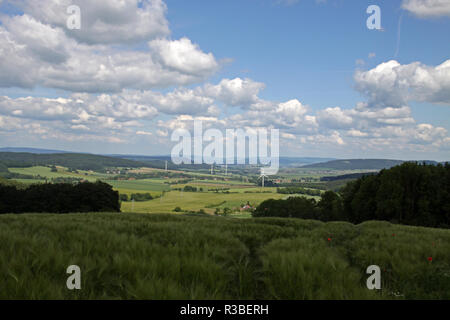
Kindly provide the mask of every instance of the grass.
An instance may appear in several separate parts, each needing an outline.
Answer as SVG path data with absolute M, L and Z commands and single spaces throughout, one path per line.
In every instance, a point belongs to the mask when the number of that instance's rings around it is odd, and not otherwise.
M 269 198 L 280 199 L 285 195 L 270 193 L 232 193 L 194 192 L 187 192 L 171 191 L 164 194 L 162 198 L 158 198 L 150 201 L 140 202 L 122 202 L 121 210 L 125 212 L 152 213 L 172 213 L 175 207 L 179 207 L 185 211 L 198 211 L 202 209 L 209 213 L 213 213 L 216 207 L 223 208 L 227 207 L 231 209 L 234 208 L 238 208 L 242 204 L 246 204 L 248 200 L 254 206 Z
M 171 188 L 166 184 L 161 183 L 153 181 L 153 179 L 141 179 L 139 180 L 102 180 L 111 185 L 116 190 L 122 193 L 128 193 L 124 190 L 128 190 L 128 192 L 140 192 L 163 191 L 167 191 Z
M 93 182 L 101 180 L 113 186 L 114 189 L 122 193 L 126 193 L 128 194 L 142 192 L 151 192 L 155 191 L 159 193 L 165 190 L 170 190 L 170 187 L 163 182 L 167 180 L 157 179 L 127 180 L 108 180 L 113 175 L 94 172 L 89 172 L 81 170 L 78 170 L 79 173 L 69 172 L 64 168 L 58 166 L 58 172 L 51 172 L 51 167 L 35 166 L 34 167 L 24 168 L 9 168 L 10 172 L 35 176 L 39 175 L 48 179 L 55 178 L 68 178 L 68 177 L 84 179 Z M 30 179 L 15 179 L 19 182 L 27 184 L 38 183 L 44 183 L 46 180 Z
M 39 175 L 43 177 L 52 178 L 64 176 L 59 172 L 51 172 L 51 168 L 42 166 L 32 166 L 34 167 L 18 168 L 9 168 L 9 171 L 14 173 L 30 175 Z
M 77 178 L 84 179 L 90 181 L 95 181 L 99 179 L 104 179 L 109 177 L 110 175 L 94 172 L 96 173 L 80 170 L 79 169 L 77 173 L 66 171 L 66 169 L 61 167 L 57 167 L 58 172 L 51 172 L 51 167 L 37 166 L 21 168 L 9 168 L 9 171 L 15 173 L 34 176 L 40 175 L 41 177 L 49 179 L 54 178 Z M 30 180 L 34 181 L 34 179 L 17 179 L 22 181 L 26 180 Z M 37 180 L 35 181 L 42 182 L 42 180 Z
M 32 179 L 13 179 L 13 180 L 26 185 L 42 183 L 46 182 L 44 181 L 46 180 Z
M 324 223 L 310 220 L 265 218 L 253 219 L 238 219 L 205 216 L 90 213 L 84 214 L 52 215 L 48 214 L 0 215 L 0 299 L 437 299 L 450 299 L 450 230 L 402 226 L 381 222 L 367 222 L 360 225 L 345 223 Z M 382 271 L 382 289 L 377 291 L 368 290 L 365 286 L 366 277 L 365 270 L 369 264 L 378 264 Z M 81 290 L 70 291 L 66 287 L 67 267 L 73 264 L 81 266 Z

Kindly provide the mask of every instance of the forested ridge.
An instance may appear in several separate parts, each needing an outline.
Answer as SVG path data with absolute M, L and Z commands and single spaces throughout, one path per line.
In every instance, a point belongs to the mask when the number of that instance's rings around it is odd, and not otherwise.
M 136 167 L 145 166 L 145 164 L 137 161 L 112 157 L 89 154 L 63 153 L 59 154 L 37 154 L 27 153 L 5 152 L 0 152 L 0 172 L 10 167 L 20 167 L 43 166 L 56 165 L 81 170 L 86 170 L 101 171 L 108 167 Z
M 448 163 L 435 165 L 406 162 L 401 165 L 388 169 L 381 170 L 378 174 L 365 176 L 349 183 L 337 193 L 330 191 L 324 193 L 320 201 L 298 197 L 293 197 L 286 200 L 267 200 L 261 203 L 252 215 L 256 217 L 273 216 L 294 217 L 312 219 L 318 219 L 324 221 L 346 221 L 354 223 L 359 223 L 370 220 L 384 220 L 402 224 L 450 228 L 450 167 Z

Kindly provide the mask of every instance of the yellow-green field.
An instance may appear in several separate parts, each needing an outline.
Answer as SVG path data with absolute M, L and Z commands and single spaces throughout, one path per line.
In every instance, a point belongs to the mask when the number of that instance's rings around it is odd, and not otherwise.
M 166 193 L 160 198 L 143 202 L 123 202 L 121 209 L 124 212 L 151 213 L 173 213 L 175 208 L 179 207 L 184 211 L 198 211 L 202 209 L 209 213 L 213 213 L 216 207 L 223 208 L 227 207 L 231 209 L 238 208 L 242 204 L 246 204 L 247 200 L 251 205 L 255 206 L 267 199 L 282 199 L 285 195 L 273 193 L 230 193 L 192 192 L 186 192 L 172 191 Z
M 155 191 L 159 193 L 162 191 L 166 191 L 170 190 L 169 185 L 160 182 L 156 182 L 152 179 L 142 179 L 140 180 L 105 180 L 103 181 L 113 186 L 113 188 L 121 193 L 128 193 L 126 194 L 135 193 L 151 192 L 153 195 Z
M 51 168 L 42 166 L 33 166 L 35 167 L 19 168 L 9 168 L 10 172 L 19 174 L 35 176 L 39 175 L 40 176 L 48 179 L 55 178 L 65 177 L 66 178 L 77 178 L 84 179 L 90 181 L 95 181 L 98 179 L 106 179 L 112 175 L 103 174 L 101 173 L 78 170 L 78 173 L 70 172 L 66 170 L 66 168 L 61 167 L 57 167 L 58 172 L 51 172 Z M 23 180 L 35 180 L 33 179 L 20 179 Z

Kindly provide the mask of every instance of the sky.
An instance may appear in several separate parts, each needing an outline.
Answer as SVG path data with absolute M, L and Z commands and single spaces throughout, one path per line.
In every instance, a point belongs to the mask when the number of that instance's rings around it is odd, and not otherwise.
M 0 0 L 0 147 L 32 147 L 109 154 L 168 155 L 176 143 L 170 140 L 173 131 L 181 128 L 192 129 L 194 119 L 202 120 L 205 128 L 226 129 L 268 128 L 280 130 L 280 155 L 285 156 L 349 158 L 429 159 L 441 161 L 450 160 L 450 0 L 388 0 L 382 1 L 346 0 L 140 0 Z M 380 7 L 380 29 L 369 29 L 367 23 L 374 12 L 366 12 L 371 4 Z M 73 11 L 66 11 L 73 4 L 80 9 L 80 29 L 68 28 L 68 20 L 73 22 Z

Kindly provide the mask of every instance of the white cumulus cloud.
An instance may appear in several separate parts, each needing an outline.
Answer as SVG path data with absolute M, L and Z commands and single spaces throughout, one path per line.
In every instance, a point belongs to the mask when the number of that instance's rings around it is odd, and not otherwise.
M 424 18 L 431 18 L 435 17 L 446 16 L 450 17 L 450 1 L 446 0 L 403 0 L 402 4 L 402 8 L 410 12 L 419 17 Z
M 379 64 L 377 67 L 367 71 L 356 71 L 354 78 L 356 83 L 356 88 L 369 98 L 369 104 L 375 107 L 401 107 L 405 105 L 410 101 L 418 101 L 450 105 L 450 59 L 437 66 L 430 66 L 417 62 L 403 65 L 394 60 Z
M 130 50 L 101 45 L 87 45 L 70 38 L 59 27 L 46 24 L 29 15 L 25 14 L 21 16 L 4 17 L 0 26 L 0 87 L 19 87 L 30 88 L 39 86 L 62 89 L 75 92 L 118 92 L 125 88 L 140 89 L 160 88 L 176 85 L 187 85 L 202 81 L 217 71 L 219 65 L 212 54 L 202 52 L 198 46 L 185 37 L 180 40 L 159 39 L 149 43 L 147 50 Z
M 165 3 L 161 0 L 45 0 L 16 0 L 10 2 L 14 5 L 18 6 L 27 14 L 46 24 L 61 28 L 66 34 L 80 42 L 91 44 L 108 44 L 129 43 L 149 40 L 155 38 L 169 35 L 170 32 L 167 20 L 165 16 L 167 9 Z M 66 9 L 73 4 L 80 8 L 81 26 L 79 30 L 71 30 L 66 27 L 69 16 Z

